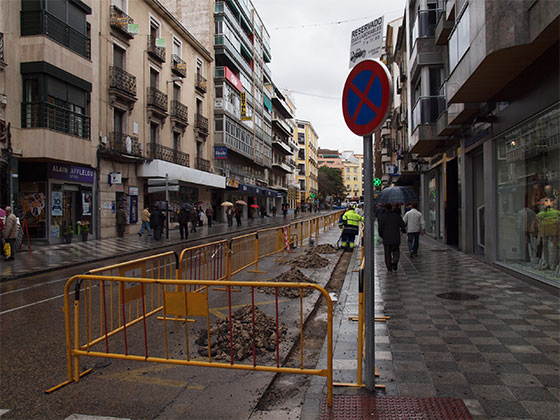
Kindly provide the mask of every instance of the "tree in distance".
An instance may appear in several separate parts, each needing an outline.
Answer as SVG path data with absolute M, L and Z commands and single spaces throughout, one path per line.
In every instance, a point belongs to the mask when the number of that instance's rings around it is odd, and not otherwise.
M 347 192 L 343 183 L 342 172 L 340 169 L 330 167 L 323 165 L 318 170 L 318 179 L 319 195 L 322 200 L 329 196 L 333 197 L 337 201 L 344 199 Z

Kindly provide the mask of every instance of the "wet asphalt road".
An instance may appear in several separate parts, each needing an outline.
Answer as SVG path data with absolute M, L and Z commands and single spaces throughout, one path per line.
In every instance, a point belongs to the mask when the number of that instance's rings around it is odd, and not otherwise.
M 253 372 L 141 363 L 133 361 L 81 358 L 83 368 L 95 367 L 92 373 L 85 377 L 77 384 L 73 383 L 49 394 L 43 391 L 67 379 L 66 363 L 62 289 L 68 278 L 93 268 L 131 259 L 130 257 L 70 268 L 0 283 L 0 384 L 0 409 L 9 410 L 1 419 L 64 419 L 73 414 L 83 414 L 138 419 L 173 419 L 177 418 L 224 419 L 236 419 L 249 418 L 250 414 L 273 377 L 273 373 Z M 280 271 L 271 257 L 268 262 L 259 263 L 260 267 L 275 274 L 261 274 L 258 280 L 268 280 Z M 336 254 L 329 257 L 331 264 L 314 275 L 326 285 L 337 258 Z M 226 305 L 226 293 L 213 298 L 211 305 L 218 308 Z M 247 296 L 234 296 L 234 304 L 247 303 Z M 256 279 L 256 274 L 245 273 L 235 280 Z M 257 296 L 257 301 L 269 301 L 271 297 Z M 184 326 L 177 324 L 170 329 L 184 330 Z M 300 312 L 288 307 L 284 311 L 288 313 Z M 269 313 L 273 310 L 265 304 L 262 309 Z M 138 258 L 147 252 L 133 256 Z M 310 302 L 307 311 L 314 306 Z M 131 339 L 142 340 L 142 336 Z

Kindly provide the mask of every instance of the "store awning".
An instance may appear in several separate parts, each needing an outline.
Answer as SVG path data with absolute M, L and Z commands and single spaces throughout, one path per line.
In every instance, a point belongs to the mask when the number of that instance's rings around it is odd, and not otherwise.
M 207 172 L 194 169 L 162 160 L 155 159 L 150 162 L 144 162 L 138 166 L 138 176 L 146 178 L 163 178 L 167 173 L 170 179 L 177 179 L 183 182 L 216 188 L 225 189 L 226 183 L 226 178 L 222 176 Z

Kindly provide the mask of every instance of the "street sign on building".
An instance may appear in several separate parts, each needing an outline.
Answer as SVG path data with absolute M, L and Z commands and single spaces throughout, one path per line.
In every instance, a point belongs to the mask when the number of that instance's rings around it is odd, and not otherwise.
M 382 56 L 383 28 L 384 17 L 382 16 L 352 31 L 351 40 L 350 55 L 349 68 L 351 68 L 360 62 L 366 59 L 376 59 Z
M 386 66 L 378 60 L 373 60 L 369 59 L 361 62 L 352 69 L 346 81 L 343 92 L 343 113 L 346 124 L 353 133 L 360 136 L 366 136 L 372 134 L 376 129 L 382 125 L 386 118 L 388 113 L 392 96 L 392 83 L 390 74 Z

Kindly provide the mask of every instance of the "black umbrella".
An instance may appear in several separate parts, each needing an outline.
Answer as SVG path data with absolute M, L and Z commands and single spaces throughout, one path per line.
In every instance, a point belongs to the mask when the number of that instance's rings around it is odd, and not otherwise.
M 188 211 L 192 211 L 193 209 L 193 205 L 189 203 L 185 202 L 180 203 L 180 205 L 181 207 Z
M 376 201 L 383 203 L 402 203 L 413 202 L 418 201 L 418 197 L 416 193 L 409 187 L 403 186 L 395 186 L 386 188 L 379 193 Z

